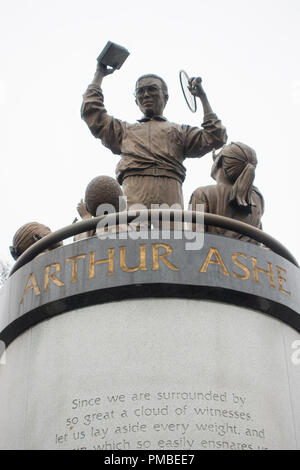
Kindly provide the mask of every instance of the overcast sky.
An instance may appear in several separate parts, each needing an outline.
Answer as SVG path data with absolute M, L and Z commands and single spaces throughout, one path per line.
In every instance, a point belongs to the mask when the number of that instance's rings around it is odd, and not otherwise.
M 10 259 L 8 248 L 17 229 L 26 222 L 35 221 L 48 225 L 53 231 L 71 223 L 76 215 L 76 205 L 83 196 L 88 182 L 97 175 L 106 174 L 114 177 L 118 157 L 103 147 L 100 141 L 94 138 L 80 117 L 82 95 L 93 76 L 96 65 L 96 58 L 108 40 L 121 44 L 131 52 L 121 69 L 105 79 L 103 87 L 107 112 L 132 123 L 141 116 L 133 97 L 135 79 L 146 72 L 160 74 L 168 82 L 170 99 L 164 113 L 170 121 L 201 126 L 203 115 L 200 108 L 194 115 L 189 111 L 182 96 L 178 76 L 179 70 L 183 68 L 192 76 L 200 75 L 213 108 L 227 128 L 229 141 L 242 141 L 256 150 L 259 162 L 255 182 L 265 197 L 264 230 L 282 243 L 300 260 L 298 208 L 299 202 L 299 169 L 300 59 L 300 0 L 191 0 L 187 2 L 175 0 L 154 0 L 150 2 L 115 0 L 111 2 L 99 0 L 0 0 L 0 35 L 1 45 L 0 68 L 0 129 L 2 222 L 0 236 L 0 256 Z M 214 183 L 210 176 L 212 158 L 210 153 L 201 159 L 186 159 L 187 177 L 183 187 L 186 207 L 191 193 L 196 187 Z

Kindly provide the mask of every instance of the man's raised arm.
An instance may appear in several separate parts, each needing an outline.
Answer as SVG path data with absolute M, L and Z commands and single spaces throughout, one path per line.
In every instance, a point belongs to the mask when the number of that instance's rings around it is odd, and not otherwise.
M 193 77 L 189 79 L 189 85 L 188 87 L 192 95 L 199 98 L 202 104 L 204 117 L 203 120 L 202 129 L 188 126 L 186 127 L 185 156 L 188 157 L 200 157 L 213 150 L 221 148 L 227 141 L 227 136 L 226 129 L 212 109 L 202 85 L 202 79 L 199 77 Z
M 110 149 L 114 154 L 120 154 L 120 147 L 124 130 L 125 123 L 108 115 L 104 105 L 104 98 L 101 88 L 102 82 L 104 77 L 112 73 L 116 70 L 106 66 L 98 62 L 96 71 L 93 79 L 83 96 L 83 102 L 81 108 L 81 118 L 85 121 L 94 137 L 101 139 L 103 145 Z
M 202 85 L 202 81 L 201 77 L 193 77 L 189 79 L 189 84 L 188 88 L 192 95 L 199 98 L 202 104 L 204 115 L 204 121 L 205 119 L 205 115 L 212 113 L 213 113 L 213 111 L 207 97 Z
M 91 83 L 91 85 L 95 85 L 101 87 L 102 83 L 104 77 L 113 73 L 116 69 L 112 68 L 109 68 L 103 64 L 102 64 L 99 62 L 97 62 L 97 68 L 93 79 Z

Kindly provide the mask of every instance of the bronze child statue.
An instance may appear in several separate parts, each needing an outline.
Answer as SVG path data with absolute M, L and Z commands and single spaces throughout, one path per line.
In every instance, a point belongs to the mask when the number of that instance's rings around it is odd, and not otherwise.
M 11 256 L 16 260 L 31 246 L 39 240 L 48 235 L 52 233 L 49 227 L 37 222 L 30 222 L 20 227 L 15 234 L 13 238 L 13 244 L 10 248 Z M 63 242 L 58 242 L 43 252 L 46 252 L 63 245 Z
M 83 221 L 99 215 L 98 208 L 105 205 L 105 212 L 120 212 L 125 209 L 125 204 L 121 187 L 115 179 L 110 176 L 102 175 L 92 179 L 86 187 L 84 201 L 82 199 L 77 206 L 77 210 Z M 74 236 L 74 242 L 85 238 L 96 236 L 96 229 L 87 232 L 81 233 Z
M 190 200 L 190 205 L 192 210 L 196 210 L 196 204 L 204 204 L 204 212 L 211 213 L 235 219 L 262 229 L 261 218 L 264 211 L 264 201 L 263 197 L 257 188 L 253 184 L 257 162 L 256 154 L 254 150 L 245 144 L 238 142 L 233 142 L 223 148 L 218 154 L 214 154 L 214 162 L 212 167 L 211 176 L 216 180 L 217 184 L 198 188 L 193 193 Z M 216 227 L 208 226 L 204 229 L 210 233 L 219 234 L 252 242 L 252 240 L 240 234 Z

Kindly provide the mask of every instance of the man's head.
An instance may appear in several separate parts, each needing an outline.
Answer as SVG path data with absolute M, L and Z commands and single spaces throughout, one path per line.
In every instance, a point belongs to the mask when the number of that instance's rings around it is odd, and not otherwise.
M 168 100 L 168 89 L 166 84 L 164 80 L 160 77 L 156 75 L 152 74 L 148 74 L 142 76 L 137 80 L 135 89 L 136 103 L 139 107 L 142 113 L 147 117 L 151 117 L 155 115 L 162 115 L 165 107 Z

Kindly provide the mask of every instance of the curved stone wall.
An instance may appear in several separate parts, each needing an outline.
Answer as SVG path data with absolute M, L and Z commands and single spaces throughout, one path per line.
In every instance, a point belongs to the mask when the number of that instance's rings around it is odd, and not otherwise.
M 204 246 L 198 250 L 185 250 L 184 240 L 83 240 L 42 255 L 16 272 L 0 292 L 1 320 L 1 338 L 8 346 L 0 364 L 0 449 L 159 449 L 163 450 L 222 449 L 300 449 L 300 408 L 298 399 L 300 388 L 299 270 L 283 258 L 255 245 L 215 236 L 205 236 Z

